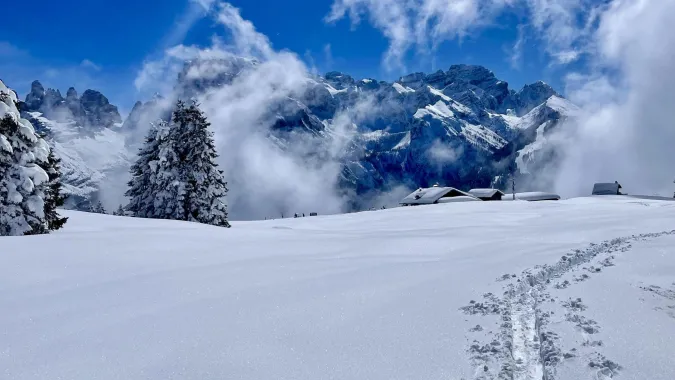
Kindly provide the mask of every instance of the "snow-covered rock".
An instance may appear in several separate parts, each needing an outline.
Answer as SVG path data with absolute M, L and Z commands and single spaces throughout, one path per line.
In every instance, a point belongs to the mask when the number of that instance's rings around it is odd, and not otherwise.
M 121 117 L 116 106 L 112 105 L 104 95 L 97 91 L 88 89 L 78 98 L 77 92 L 73 87 L 69 88 L 64 99 L 59 90 L 49 89 L 45 90 L 41 83 L 37 80 L 32 83 L 30 91 L 21 105 L 21 112 L 40 112 L 51 120 L 61 122 L 76 121 L 79 127 L 91 131 L 95 131 L 113 127 L 122 121 Z

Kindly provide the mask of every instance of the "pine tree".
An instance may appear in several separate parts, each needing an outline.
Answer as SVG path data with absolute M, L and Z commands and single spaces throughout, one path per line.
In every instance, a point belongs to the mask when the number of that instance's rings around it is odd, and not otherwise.
M 0 215 L 0 235 L 30 235 L 48 233 L 48 228 L 45 218 L 45 208 L 44 199 L 49 177 L 45 171 L 38 165 L 40 161 L 47 159 L 49 148 L 43 140 L 36 136 L 30 124 L 25 121 L 19 121 L 10 113 L 6 113 L 0 122 L 0 207 L 3 211 Z M 8 100 L 6 96 L 1 100 L 6 104 Z
M 160 145 L 162 134 L 168 127 L 167 122 L 161 121 L 157 126 L 153 125 L 145 139 L 144 146 L 140 148 L 137 160 L 131 167 L 131 172 L 132 178 L 128 183 L 129 188 L 125 194 L 130 199 L 130 203 L 126 206 L 126 210 L 130 212 L 133 216 L 147 218 L 162 218 L 162 216 L 156 213 L 154 205 L 155 204 L 156 196 L 160 189 L 156 186 L 157 180 L 157 173 L 159 161 Z
M 62 195 L 61 187 L 62 189 L 60 166 L 61 159 L 58 158 L 50 151 L 47 162 L 40 165 L 49 177 L 49 186 L 45 193 L 45 217 L 49 230 L 57 230 L 63 227 L 68 219 L 67 217 L 61 217 L 57 212 L 57 207 L 63 206 L 67 196 Z
M 192 221 L 230 228 L 227 218 L 227 210 L 223 200 L 228 190 L 222 174 L 215 161 L 217 157 L 212 134 L 207 128 L 211 125 L 196 104 L 188 106 L 179 100 L 173 113 L 171 123 L 162 123 L 146 137 L 145 146 L 140 150 L 138 160 L 131 168 L 132 178 L 126 195 L 132 199 L 127 209 L 136 216 L 154 218 Z
M 203 113 L 194 101 L 189 107 L 179 101 L 173 116 L 173 126 L 170 131 L 170 139 L 176 143 L 174 148 L 179 164 L 179 178 L 184 187 L 184 192 L 178 200 L 182 202 L 183 220 L 194 221 L 217 226 L 230 227 L 227 217 L 227 209 L 223 201 L 228 191 L 222 172 L 215 161 L 218 156 L 216 151 L 212 133 L 208 129 L 210 124 Z
M 107 214 L 107 213 L 104 207 L 100 201 L 99 201 L 94 204 L 92 204 L 90 208 L 90 212 L 95 213 L 103 214 Z
M 120 204 L 118 208 L 114 213 L 113 211 L 113 215 L 118 216 L 125 216 L 126 214 L 124 209 L 122 205 Z

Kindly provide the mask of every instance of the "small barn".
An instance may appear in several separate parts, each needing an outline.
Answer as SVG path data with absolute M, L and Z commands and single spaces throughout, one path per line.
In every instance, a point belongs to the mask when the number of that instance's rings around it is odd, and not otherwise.
M 399 203 L 404 206 L 409 206 L 429 204 L 474 201 L 479 201 L 481 200 L 468 193 L 452 187 L 443 187 L 436 186 L 429 188 L 420 188 L 407 196 L 401 201 Z
M 475 197 L 484 201 L 500 201 L 504 195 L 504 193 L 498 189 L 484 188 L 480 189 L 473 189 L 469 191 L 469 195 L 470 194 Z
M 613 183 L 597 183 L 594 185 L 592 195 L 622 195 L 621 191 L 622 187 L 617 181 Z

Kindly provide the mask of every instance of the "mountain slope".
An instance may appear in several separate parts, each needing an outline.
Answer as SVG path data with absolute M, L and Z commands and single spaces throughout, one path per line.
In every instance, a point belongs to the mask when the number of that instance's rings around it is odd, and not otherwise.
M 669 380 L 675 377 L 673 365 L 675 325 L 672 315 L 675 268 L 674 256 L 665 254 L 675 242 L 673 234 L 659 234 L 675 226 L 673 202 L 597 197 L 553 202 L 481 202 L 413 207 L 334 216 L 237 223 L 229 231 L 191 223 L 116 217 L 68 211 L 69 227 L 47 236 L 3 239 L 0 261 L 0 309 L 13 311 L 0 314 L 0 367 L 7 378 L 28 380 L 64 378 L 113 380 L 122 379 L 343 379 L 526 378 L 528 373 L 544 373 L 553 380 L 619 377 Z

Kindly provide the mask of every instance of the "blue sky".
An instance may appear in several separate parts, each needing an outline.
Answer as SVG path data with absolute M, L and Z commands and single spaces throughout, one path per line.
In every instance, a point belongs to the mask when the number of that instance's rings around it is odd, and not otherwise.
M 13 1 L 4 6 L 3 21 L 0 25 L 0 77 L 23 96 L 29 89 L 30 82 L 37 78 L 47 87 L 55 87 L 64 92 L 70 86 L 75 86 L 80 93 L 87 88 L 99 89 L 126 112 L 140 96 L 133 87 L 133 81 L 145 60 L 176 44 L 208 45 L 213 35 L 227 35 L 210 17 L 191 17 L 197 5 L 186 0 L 164 0 L 159 8 L 156 2 L 121 0 L 113 2 L 98 0 L 74 0 L 63 2 L 36 0 L 31 2 Z M 382 63 L 390 42 L 364 12 L 361 23 L 353 26 L 348 16 L 333 22 L 325 22 L 334 0 L 231 0 L 231 4 L 241 10 L 242 17 L 251 21 L 260 32 L 268 36 L 274 48 L 291 50 L 320 72 L 335 70 L 348 73 L 358 78 L 364 77 L 391 80 L 409 72 L 445 69 L 456 63 L 481 64 L 493 70 L 498 77 L 507 81 L 515 88 L 541 79 L 561 90 L 564 68 L 550 65 L 539 40 L 532 38 L 521 38 L 522 55 L 516 64 L 511 61 L 513 45 L 519 40 L 519 26 L 527 22 L 527 15 L 517 12 L 504 13 L 492 19 L 488 25 L 459 39 L 442 41 L 432 53 L 420 53 L 418 49 L 411 48 L 405 52 L 398 67 L 390 68 Z

